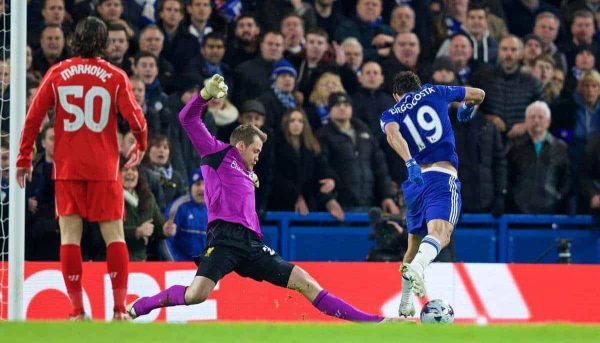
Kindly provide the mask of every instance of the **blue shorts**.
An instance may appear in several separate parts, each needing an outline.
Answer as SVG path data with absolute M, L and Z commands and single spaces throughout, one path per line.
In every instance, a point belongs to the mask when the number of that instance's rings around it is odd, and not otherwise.
M 417 234 L 423 237 L 428 234 L 427 223 L 432 220 L 437 219 L 445 220 L 449 222 L 454 226 L 457 222 L 459 217 L 462 203 L 460 194 L 461 186 L 460 181 L 451 172 L 441 168 L 433 168 L 423 171 L 422 175 L 425 183 L 421 186 L 407 180 L 402 185 L 405 201 L 407 205 L 407 224 L 409 233 L 413 234 Z

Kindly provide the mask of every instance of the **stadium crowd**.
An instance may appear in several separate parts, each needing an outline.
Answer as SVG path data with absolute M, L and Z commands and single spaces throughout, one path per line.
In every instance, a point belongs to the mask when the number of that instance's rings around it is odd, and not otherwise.
M 226 142 L 236 125 L 251 122 L 269 135 L 255 170 L 258 177 L 256 195 L 259 216 L 268 211 L 327 211 L 343 222 L 345 212 L 362 211 L 378 205 L 391 214 L 401 214 L 403 203 L 399 185 L 407 178 L 404 163 L 387 144 L 379 123 L 380 114 L 395 103 L 390 94 L 392 77 L 404 69 L 416 72 L 423 82 L 450 85 L 468 85 L 484 89 L 487 95 L 472 121 L 460 124 L 451 112 L 459 159 L 464 213 L 514 214 L 600 213 L 600 1 L 484 0 L 131 0 L 28 0 L 27 69 L 27 103 L 34 96 L 41 77 L 52 65 L 70 57 L 66 42 L 79 19 L 93 14 L 107 23 L 110 36 L 105 58 L 129 74 L 137 102 L 142 106 L 149 128 L 149 148 L 140 167 L 120 169 L 126 204 L 125 229 L 131 260 L 187 260 L 204 245 L 207 217 L 199 158 L 177 119 L 178 112 L 214 73 L 222 74 L 229 86 L 229 97 L 212 101 L 203 121 L 213 135 Z M 32 182 L 27 188 L 26 258 L 30 260 L 57 260 L 60 241 L 54 207 L 54 187 L 51 179 L 54 133 L 51 112 L 39 135 Z M 2 132 L 9 133 L 9 60 L 0 61 Z M 85 223 L 92 228 L 86 231 L 83 244 L 85 259 L 102 259 L 105 253 L 95 223 Z M 8 142 L 3 133 L 2 152 L 2 200 L 7 196 Z M 126 152 L 135 141 L 124 120 L 120 126 L 121 152 Z M 7 28 L 8 17 L 0 21 Z

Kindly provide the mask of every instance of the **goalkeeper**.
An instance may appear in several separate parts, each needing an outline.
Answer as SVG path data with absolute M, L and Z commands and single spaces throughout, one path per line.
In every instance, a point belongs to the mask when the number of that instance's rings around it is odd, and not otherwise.
M 378 322 L 391 320 L 380 316 L 362 312 L 325 290 L 306 271 L 284 260 L 273 250 L 262 242 L 262 235 L 256 210 L 254 192 L 259 180 L 253 170 L 267 136 L 259 129 L 249 124 L 240 125 L 231 134 L 229 144 L 217 140 L 208 132 L 201 119 L 210 99 L 224 97 L 227 93 L 227 87 L 222 76 L 214 75 L 200 92 L 189 101 L 179 114 L 181 124 L 202 159 L 201 168 L 205 183 L 205 196 L 208 212 L 207 246 L 202 255 L 194 259 L 198 266 L 196 276 L 190 286 L 175 285 L 153 296 L 140 298 L 127 306 L 127 311 L 132 318 L 147 314 L 156 308 L 197 304 L 206 300 L 218 281 L 233 270 L 242 276 L 296 290 L 306 297 L 320 311 L 328 315 L 355 322 Z

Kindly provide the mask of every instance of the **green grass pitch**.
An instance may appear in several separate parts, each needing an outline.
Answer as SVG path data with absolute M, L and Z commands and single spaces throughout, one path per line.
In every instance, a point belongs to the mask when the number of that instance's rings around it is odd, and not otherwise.
M 464 325 L 410 325 L 393 323 L 378 325 L 302 323 L 235 323 L 219 322 L 191 324 L 144 324 L 85 322 L 81 323 L 61 322 L 38 322 L 16 323 L 0 322 L 0 341 L 9 343 L 30 342 L 50 343 L 55 342 L 66 343 L 70 342 L 85 343 L 155 342 L 174 343 L 192 342 L 196 343 L 215 342 L 258 342 L 265 343 L 288 342 L 322 342 L 335 343 L 358 342 L 437 342 L 441 343 L 460 342 L 496 342 L 509 343 L 532 342 L 600 342 L 600 326 L 556 324 L 538 325 L 494 325 L 486 326 Z

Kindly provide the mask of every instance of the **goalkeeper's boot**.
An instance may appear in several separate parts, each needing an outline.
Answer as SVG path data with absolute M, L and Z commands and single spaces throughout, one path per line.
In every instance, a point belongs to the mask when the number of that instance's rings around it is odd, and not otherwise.
M 144 298 L 146 297 L 141 297 L 126 305 L 126 311 L 130 318 L 132 320 L 136 319 L 139 315 L 144 315 L 142 314 L 138 314 L 135 309 L 134 306 L 139 300 Z
M 424 272 L 420 266 L 416 265 L 408 264 L 404 273 L 403 276 L 406 276 L 410 282 L 410 288 L 417 296 L 422 298 L 426 296 L 426 291 L 424 277 Z

